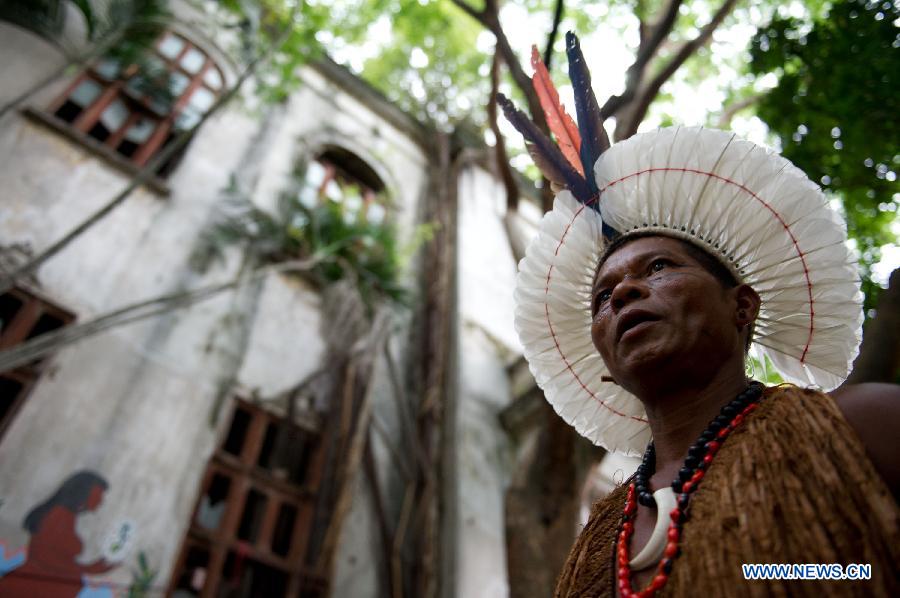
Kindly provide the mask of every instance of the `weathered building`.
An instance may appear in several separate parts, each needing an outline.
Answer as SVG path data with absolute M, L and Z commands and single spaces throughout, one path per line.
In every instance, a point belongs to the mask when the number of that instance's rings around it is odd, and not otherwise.
M 503 190 L 480 153 L 428 130 L 341 67 L 326 60 L 302 69 L 300 88 L 276 106 L 231 102 L 210 116 L 182 149 L 116 207 L 0 298 L 0 350 L 12 350 L 45 333 L 63 331 L 148 299 L 237 280 L 241 281 L 190 305 L 167 303 L 152 315 L 94 333 L 2 373 L 0 443 L 0 588 L 33 584 L 47 595 L 121 591 L 154 570 L 150 594 L 377 597 L 400 584 L 410 596 L 438 585 L 439 596 L 508 596 L 505 497 L 516 460 L 514 435 L 501 426 L 499 415 L 511 403 L 519 350 L 513 327 L 514 259 L 504 224 Z M 0 237 L 7 273 L 42 251 L 108 203 L 183 130 L 195 124 L 238 79 L 242 66 L 194 8 L 174 2 L 178 17 L 149 52 L 178 84 L 166 102 L 157 104 L 116 65 L 99 60 L 40 89 L 0 120 Z M 399 245 L 411 247 L 423 224 L 434 224 L 436 240 L 419 248 L 401 271 L 412 298 L 385 317 L 366 318 L 346 281 L 328 286 L 301 273 L 268 270 L 243 244 L 224 248 L 224 259 L 197 267 L 210 228 L 236 194 L 272 213 L 286 192 L 313 204 L 325 195 L 372 220 L 394 223 Z M 51 43 L 18 26 L 0 21 L 0 102 L 5 104 L 64 65 L 67 60 Z M 539 217 L 537 208 L 524 202 L 518 220 L 525 228 Z M 59 562 L 42 570 L 36 559 L 49 549 Z

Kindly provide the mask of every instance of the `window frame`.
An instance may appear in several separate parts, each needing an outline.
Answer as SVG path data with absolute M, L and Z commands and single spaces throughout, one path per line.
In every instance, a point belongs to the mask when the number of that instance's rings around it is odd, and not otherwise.
M 29 335 L 36 327 L 42 316 L 46 314 L 62 322 L 61 327 L 69 325 L 75 321 L 75 315 L 46 298 L 21 286 L 11 288 L 0 296 L 11 295 L 22 303 L 11 320 L 0 328 L 0 350 L 11 348 L 27 340 Z M 22 385 L 16 396 L 0 417 L 0 442 L 30 395 L 42 372 L 47 359 L 41 359 L 10 370 L 0 372 L 0 378 L 12 380 Z
M 194 94 L 201 88 L 213 94 L 214 102 L 226 89 L 226 79 L 222 70 L 205 50 L 183 34 L 166 29 L 147 51 L 159 60 L 169 74 L 176 72 L 188 78 L 188 83 L 174 100 L 166 114 L 157 112 L 146 97 L 138 97 L 126 87 L 130 79 L 140 74 L 136 64 L 121 67 L 115 78 L 108 78 L 99 71 L 101 60 L 92 64 L 70 82 L 63 92 L 46 109 L 54 119 L 88 137 L 128 162 L 143 167 L 164 147 L 174 133 L 177 120 L 184 112 Z M 86 80 L 91 80 L 101 87 L 100 93 L 71 122 L 56 114 L 70 99 L 75 90 Z M 89 133 L 98 122 L 105 111 L 116 100 L 122 101 L 130 111 L 125 121 L 105 139 L 100 140 Z M 140 120 L 148 118 L 155 121 L 154 130 L 146 140 L 142 142 L 130 156 L 119 151 L 118 147 L 131 127 Z M 182 58 L 192 50 L 197 50 L 203 57 L 203 63 L 196 73 L 191 73 L 181 66 Z M 171 58 L 162 53 L 161 46 L 170 35 L 182 40 L 183 45 L 177 54 Z M 212 87 L 205 79 L 210 71 L 216 71 L 220 83 L 218 89 Z
M 317 489 L 323 466 L 324 449 L 321 434 L 291 422 L 257 405 L 241 399 L 235 399 L 226 428 L 205 468 L 180 550 L 169 584 L 168 593 L 174 592 L 183 577 L 191 572 L 186 567 L 192 549 L 204 551 L 209 555 L 199 596 L 209 597 L 218 595 L 221 583 L 226 577 L 225 565 L 230 553 L 280 571 L 287 580 L 285 596 L 299 596 L 303 592 L 318 591 L 320 596 L 325 596 L 326 582 L 304 563 L 316 507 Z M 277 426 L 291 426 L 307 436 L 307 445 L 314 446 L 302 485 L 280 479 L 258 463 L 268 426 L 273 423 Z M 202 499 L 207 496 L 217 474 L 229 480 L 224 509 L 214 529 L 208 529 L 197 523 Z M 248 497 L 252 490 L 267 498 L 256 537 L 251 540 L 239 538 L 240 527 Z M 295 507 L 289 551 L 280 556 L 272 548 L 279 516 L 284 505 Z M 226 451 L 225 446 L 238 410 L 251 414 L 239 455 Z

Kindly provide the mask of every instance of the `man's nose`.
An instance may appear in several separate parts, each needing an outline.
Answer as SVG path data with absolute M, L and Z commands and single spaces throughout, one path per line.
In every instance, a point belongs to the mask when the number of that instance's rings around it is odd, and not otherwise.
M 634 300 L 645 298 L 648 294 L 647 286 L 641 281 L 628 277 L 626 277 L 616 285 L 613 291 L 610 299 L 614 312 L 618 312 Z

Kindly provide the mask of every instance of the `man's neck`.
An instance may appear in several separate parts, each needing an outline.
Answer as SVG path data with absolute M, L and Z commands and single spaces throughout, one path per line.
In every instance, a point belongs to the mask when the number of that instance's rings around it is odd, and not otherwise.
M 681 467 L 688 450 L 724 406 L 736 397 L 747 385 L 742 366 L 720 368 L 708 382 L 700 386 L 685 385 L 666 389 L 643 399 L 654 441 L 656 457 L 655 472 L 651 479 L 651 487 L 655 490 L 670 484 Z

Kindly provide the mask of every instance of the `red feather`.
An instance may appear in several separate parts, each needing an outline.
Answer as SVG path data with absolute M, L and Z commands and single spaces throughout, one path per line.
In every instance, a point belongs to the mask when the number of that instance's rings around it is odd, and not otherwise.
M 559 147 L 566 159 L 580 175 L 584 177 L 584 171 L 580 157 L 581 140 L 577 126 L 560 101 L 558 92 L 552 82 L 547 69 L 542 60 L 536 46 L 532 46 L 532 55 L 531 62 L 535 72 L 532 78 L 532 83 L 544 112 L 549 128 L 556 138 Z

